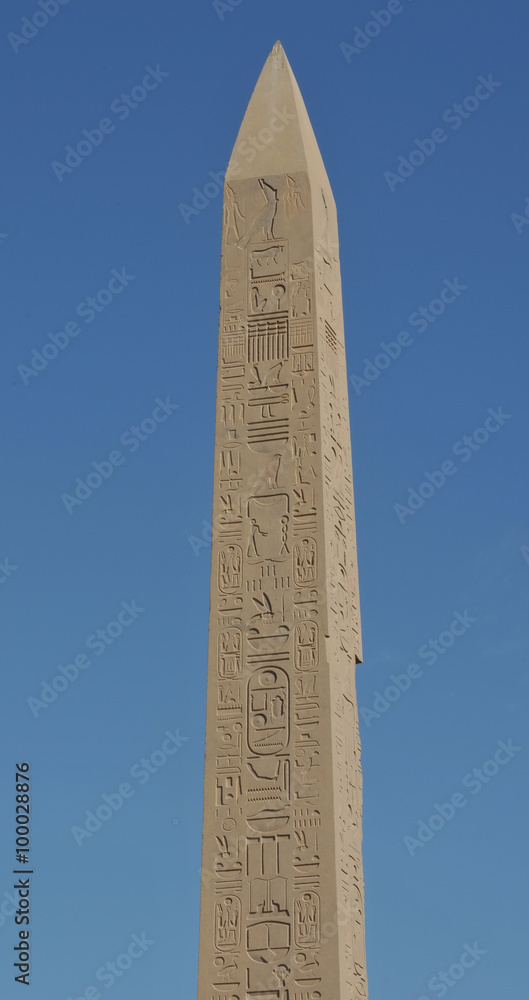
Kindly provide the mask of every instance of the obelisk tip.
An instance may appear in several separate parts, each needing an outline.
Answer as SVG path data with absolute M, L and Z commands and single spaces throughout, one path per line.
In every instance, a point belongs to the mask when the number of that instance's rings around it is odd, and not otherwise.
M 327 189 L 328 182 L 312 128 L 299 89 L 282 44 L 279 38 L 273 46 L 266 60 L 245 113 L 230 161 L 226 177 L 228 181 L 234 177 L 260 178 L 267 175 L 307 170 L 309 161 L 312 175 L 317 172 Z

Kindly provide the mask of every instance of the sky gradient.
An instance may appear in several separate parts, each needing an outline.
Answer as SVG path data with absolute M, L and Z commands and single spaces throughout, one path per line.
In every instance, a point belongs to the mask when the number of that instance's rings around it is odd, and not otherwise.
M 526 993 L 529 532 L 527 455 L 528 275 L 529 271 L 528 10 L 515 0 L 340 2 L 198 3 L 15 0 L 0 14 L 4 105 L 0 262 L 3 289 L 1 614 L 4 654 L 1 741 L 0 992 L 9 999 L 22 993 L 14 977 L 15 762 L 30 762 L 32 895 L 30 995 L 42 1000 L 186 1000 L 196 994 L 211 513 L 222 195 L 218 185 L 258 75 L 276 39 L 281 40 L 305 100 L 337 202 L 348 365 L 364 652 L 357 674 L 363 752 L 367 965 L 371 1000 L 497 999 Z M 107 966 L 130 949 L 130 969 Z

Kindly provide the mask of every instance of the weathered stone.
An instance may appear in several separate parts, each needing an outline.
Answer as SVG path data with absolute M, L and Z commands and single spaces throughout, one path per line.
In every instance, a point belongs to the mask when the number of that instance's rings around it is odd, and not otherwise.
M 223 221 L 207 710 L 199 979 L 198 1000 L 363 1000 L 367 997 L 361 849 L 361 768 L 354 672 L 361 650 L 353 492 L 336 211 L 330 186 L 303 101 L 280 43 L 274 45 L 248 106 L 225 178 Z

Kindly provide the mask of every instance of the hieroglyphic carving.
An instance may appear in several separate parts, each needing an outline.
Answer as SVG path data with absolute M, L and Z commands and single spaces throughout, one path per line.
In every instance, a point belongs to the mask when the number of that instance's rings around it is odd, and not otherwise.
M 265 202 L 260 201 L 260 207 L 253 213 L 245 233 L 237 242 L 238 247 L 245 248 L 250 242 L 269 241 L 274 240 L 274 223 L 278 206 L 278 190 L 263 178 L 258 178 L 256 193 L 260 189 Z
M 250 297 L 250 309 L 251 313 L 273 313 L 285 310 L 286 306 L 287 288 L 286 284 L 277 281 L 277 279 L 265 279 L 254 283 L 251 288 Z
M 295 665 L 297 670 L 314 670 L 318 665 L 318 625 L 310 621 L 305 621 L 295 627 L 294 655 Z
M 281 242 L 270 246 L 266 245 L 262 248 L 252 248 L 250 252 L 250 275 L 252 280 L 264 279 L 275 276 L 276 277 L 286 274 L 287 260 L 286 252 L 287 246 L 286 242 Z
M 218 676 L 224 679 L 235 678 L 240 675 L 242 668 L 242 661 L 241 657 L 242 649 L 242 633 L 240 629 L 236 628 L 228 628 L 218 633 L 217 641 L 218 647 L 218 658 L 217 662 Z
M 311 947 L 319 943 L 321 933 L 320 926 L 320 906 L 318 894 L 308 891 L 298 894 L 294 902 L 294 938 L 297 948 L 304 948 Z
M 262 361 L 275 361 L 287 359 L 289 354 L 288 343 L 288 319 L 286 315 L 280 315 L 274 318 L 248 319 L 248 360 L 251 364 Z
M 366 1000 L 360 836 L 361 787 L 356 702 L 350 672 L 360 651 L 353 504 L 338 261 L 330 198 L 305 173 L 292 170 L 274 176 L 264 171 L 253 177 L 228 176 L 225 188 L 218 386 L 211 617 L 204 863 L 213 880 L 202 906 L 201 945 L 207 952 L 199 987 L 200 1000 Z M 325 929 L 349 905 L 349 918 L 340 922 L 335 937 L 327 939 Z
M 220 592 L 226 594 L 234 594 L 242 587 L 242 551 L 240 546 L 236 545 L 226 545 L 219 553 L 219 580 L 218 584 Z
M 286 174 L 286 187 L 283 196 L 286 216 L 290 218 L 300 213 L 305 207 L 301 192 L 297 186 L 296 180 L 292 177 Z
M 240 227 L 243 223 L 244 219 L 234 193 L 233 188 L 226 184 L 224 194 L 223 219 L 223 228 L 226 244 L 236 244 L 240 238 Z
M 304 537 L 294 545 L 294 580 L 297 586 L 312 586 L 316 582 L 317 576 L 317 546 L 315 540 L 308 537 Z
M 216 947 L 220 950 L 234 950 L 238 947 L 240 940 L 241 914 L 241 901 L 236 897 L 227 896 L 216 901 L 215 942 Z
M 289 687 L 288 676 L 282 668 L 272 669 L 266 668 L 259 671 L 250 679 L 248 687 L 248 744 L 251 751 L 258 754 L 274 754 L 287 748 L 289 740 Z
M 242 483 L 241 474 L 241 451 L 239 447 L 227 447 L 221 449 L 219 459 L 219 482 L 222 491 L 232 489 L 238 489 Z
M 289 498 L 287 494 L 277 494 L 277 495 L 254 497 L 248 501 L 248 515 L 250 522 L 249 532 L 250 536 L 247 549 L 247 555 L 249 563 L 260 562 L 265 559 L 277 562 L 286 560 L 289 555 Z

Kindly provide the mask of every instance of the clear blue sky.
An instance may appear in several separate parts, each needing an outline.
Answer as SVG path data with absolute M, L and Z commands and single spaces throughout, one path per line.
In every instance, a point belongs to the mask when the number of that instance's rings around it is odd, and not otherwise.
M 529 205 L 527 10 L 518 0 L 405 0 L 388 3 L 241 1 L 230 12 L 207 2 L 69 0 L 46 23 L 38 0 L 14 0 L 0 12 L 3 144 L 0 264 L 2 276 L 2 515 L 0 589 L 2 631 L 0 903 L 11 914 L 15 761 L 30 760 L 32 789 L 32 987 L 13 983 L 15 923 L 0 907 L 0 992 L 9 1000 L 23 994 L 46 1000 L 112 995 L 113 1000 L 188 1000 L 196 991 L 209 570 L 221 204 L 212 175 L 225 168 L 251 91 L 272 45 L 280 38 L 299 82 L 332 184 L 339 213 L 352 431 L 365 662 L 357 671 L 363 747 L 367 958 L 371 1000 L 415 1000 L 445 995 L 475 1000 L 526 996 L 529 532 L 527 489 Z M 89 837 L 78 835 L 87 818 L 124 784 L 128 797 Z M 434 815 L 452 817 L 420 847 L 409 841 Z M 414 662 L 397 700 L 374 701 Z M 132 945 L 133 963 L 117 977 L 107 968 Z M 477 944 L 477 958 L 458 961 Z

